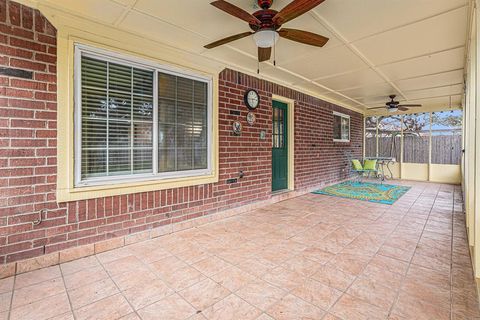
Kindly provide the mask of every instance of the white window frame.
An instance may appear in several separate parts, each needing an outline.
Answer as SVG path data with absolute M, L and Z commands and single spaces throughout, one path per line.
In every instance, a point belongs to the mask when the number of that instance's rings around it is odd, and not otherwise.
M 213 171 L 213 159 L 212 155 L 213 145 L 213 81 L 212 77 L 200 75 L 195 73 L 164 65 L 136 57 L 118 53 L 81 44 L 75 44 L 74 49 L 74 100 L 75 104 L 74 115 L 74 187 L 78 188 L 82 187 L 108 185 L 119 184 L 129 182 L 136 182 L 157 180 L 162 181 L 170 179 L 190 177 L 199 177 L 211 175 Z M 153 140 L 152 173 L 97 177 L 81 180 L 82 138 L 82 102 L 81 79 L 81 59 L 82 55 L 103 60 L 104 61 L 118 63 L 141 69 L 153 71 L 154 75 L 153 92 Z M 164 73 L 207 83 L 207 169 L 202 169 L 158 173 L 158 72 Z
M 351 125 L 350 116 L 339 112 L 333 111 L 333 117 L 338 116 L 345 119 L 348 119 L 348 139 L 333 139 L 334 142 L 350 142 L 351 132 Z M 341 135 L 342 137 L 342 132 Z M 340 129 L 341 131 L 341 128 Z

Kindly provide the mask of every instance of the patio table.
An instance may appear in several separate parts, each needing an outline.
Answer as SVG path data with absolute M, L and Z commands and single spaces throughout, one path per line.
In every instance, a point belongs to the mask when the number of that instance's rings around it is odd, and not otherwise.
M 376 160 L 377 162 L 377 178 L 381 179 L 381 181 L 390 180 L 388 179 L 393 179 L 393 174 L 390 168 L 390 165 L 394 164 L 396 161 L 396 159 L 392 157 L 367 157 L 364 159 L 371 160 Z M 387 171 L 388 170 L 389 174 L 386 174 L 385 167 Z

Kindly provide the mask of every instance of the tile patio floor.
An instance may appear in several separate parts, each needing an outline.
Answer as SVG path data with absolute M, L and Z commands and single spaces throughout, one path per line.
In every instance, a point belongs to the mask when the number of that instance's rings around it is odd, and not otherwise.
M 448 185 L 401 182 L 414 187 L 392 206 L 309 194 L 217 222 L 60 265 L 0 280 L 0 319 L 130 319 L 236 319 L 326 319 L 480 319 L 461 209 L 460 188 Z

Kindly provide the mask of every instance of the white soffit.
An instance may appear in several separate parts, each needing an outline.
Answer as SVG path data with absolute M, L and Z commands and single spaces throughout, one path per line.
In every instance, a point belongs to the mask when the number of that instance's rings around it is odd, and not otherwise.
M 468 16 L 469 0 L 327 0 L 310 12 L 284 25 L 285 27 L 301 29 L 321 34 L 331 39 L 324 48 L 311 47 L 281 38 L 276 47 L 276 70 L 272 61 L 260 64 L 260 69 L 266 77 L 310 93 L 338 101 L 349 106 L 365 108 L 383 105 L 389 94 L 397 94 L 400 101 L 411 103 L 420 98 L 424 106 L 448 102 L 450 95 L 460 96 L 463 92 L 463 75 Z M 247 24 L 209 5 L 212 0 L 178 0 L 174 1 L 138 0 L 29 0 L 77 17 L 81 17 L 137 34 L 148 39 L 217 61 L 228 67 L 237 68 L 255 74 L 257 69 L 256 55 L 258 51 L 251 38 L 242 39 L 212 50 L 206 50 L 203 45 L 227 36 L 251 30 Z M 249 12 L 255 12 L 255 0 L 228 0 Z M 279 10 L 291 1 L 275 0 L 272 9 Z
M 435 74 L 417 77 L 401 80 L 396 81 L 395 84 L 403 91 L 409 91 L 414 90 L 427 89 L 431 87 L 439 87 L 447 85 L 462 84 L 463 82 L 463 69 L 458 69 L 452 71 L 442 72 Z
M 376 71 L 371 68 L 364 69 L 333 76 L 327 76 L 318 79 L 314 81 L 320 84 L 320 83 L 328 87 L 338 91 L 355 87 L 362 86 L 372 85 L 380 83 L 385 83 L 385 79 L 382 78 Z
M 426 99 L 433 96 L 438 97 L 458 95 L 462 94 L 463 88 L 463 84 L 458 84 L 454 85 L 450 85 L 432 88 L 427 89 L 407 91 L 406 94 L 412 99 Z
M 423 20 L 466 5 L 466 0 L 353 0 L 327 0 L 315 10 L 330 23 L 334 25 L 339 32 L 350 41 L 353 41 L 383 32 L 387 30 L 391 30 Z
M 353 43 L 354 45 L 376 65 L 380 65 L 393 62 L 412 58 L 429 54 L 433 52 L 440 52 L 449 49 L 459 47 L 465 45 L 466 40 L 467 20 L 466 21 L 467 11 L 465 6 L 460 8 L 410 25 L 394 29 Z
M 380 66 L 379 70 L 385 74 L 393 81 L 412 78 L 421 76 L 425 76 L 464 68 L 465 58 L 465 46 L 457 48 L 427 55 L 416 58 L 404 60 L 398 62 Z

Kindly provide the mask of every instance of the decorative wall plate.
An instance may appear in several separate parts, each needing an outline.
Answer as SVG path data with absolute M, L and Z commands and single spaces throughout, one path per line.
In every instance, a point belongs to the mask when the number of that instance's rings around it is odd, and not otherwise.
M 235 121 L 232 126 L 233 132 L 236 135 L 240 135 L 242 130 L 242 126 L 240 122 L 239 121 Z
M 252 126 L 252 124 L 253 126 L 256 120 L 256 117 L 254 113 L 253 112 L 249 112 L 247 115 L 246 119 L 248 124 Z

